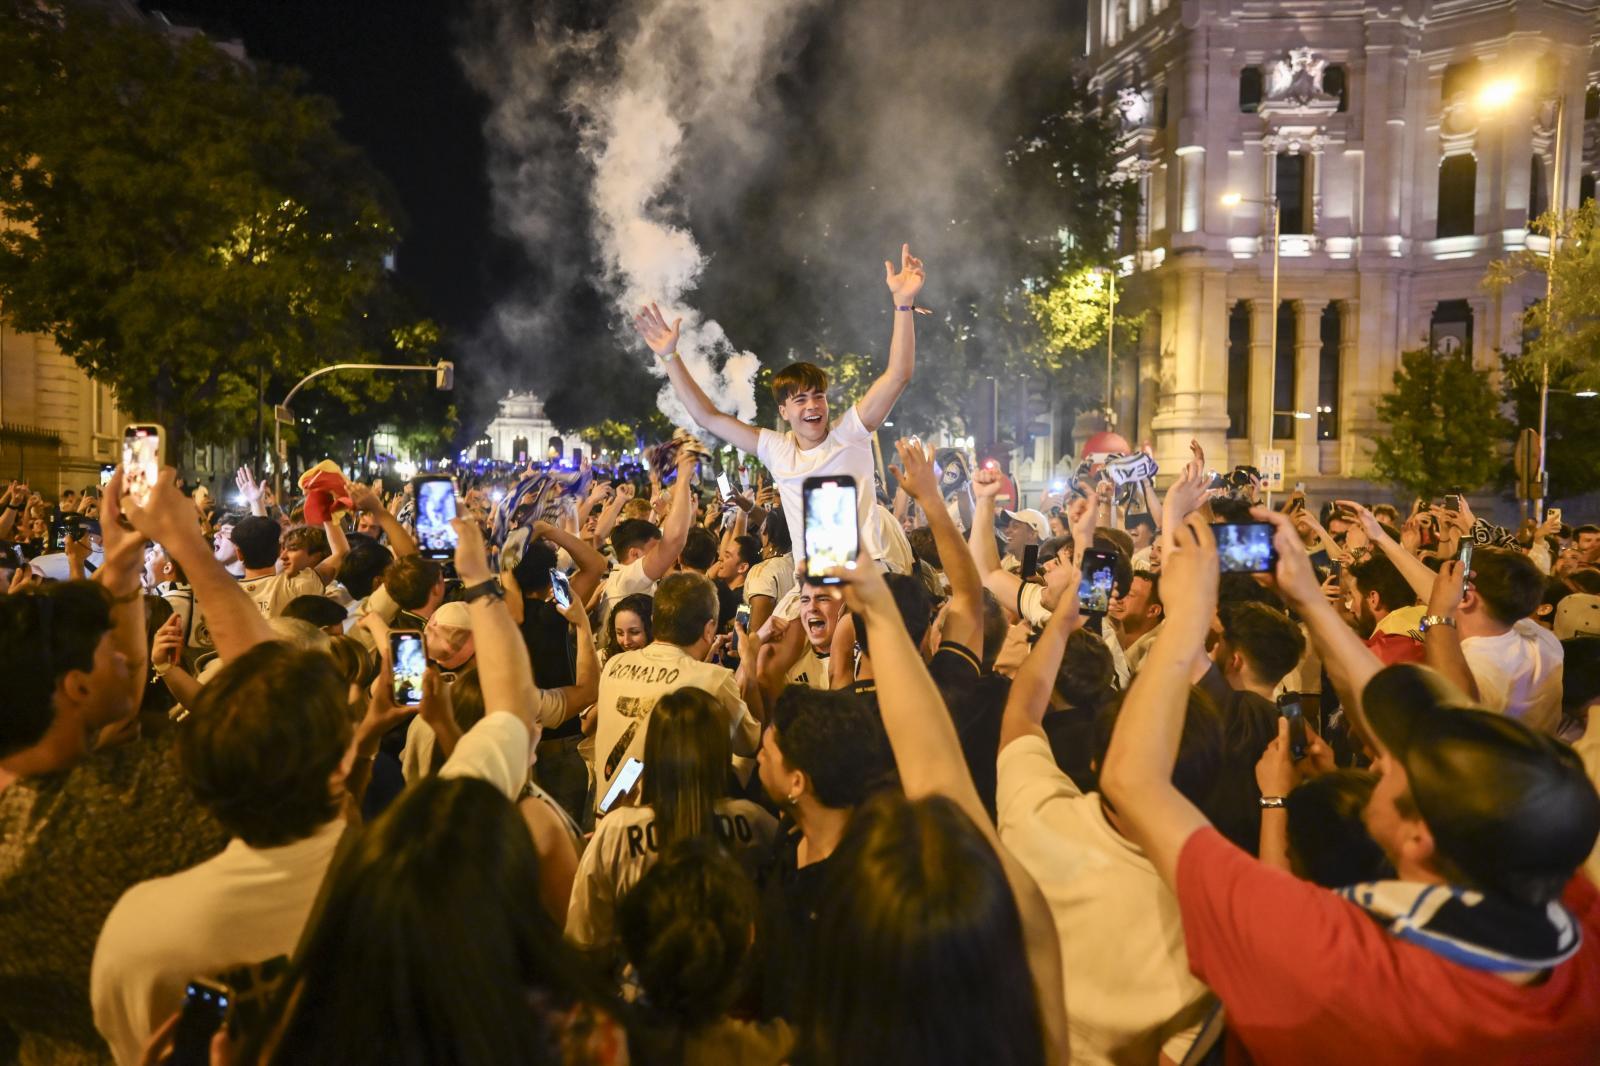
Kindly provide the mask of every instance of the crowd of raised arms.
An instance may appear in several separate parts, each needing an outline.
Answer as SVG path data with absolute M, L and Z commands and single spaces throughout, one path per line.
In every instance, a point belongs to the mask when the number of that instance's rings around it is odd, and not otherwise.
M 634 477 L 585 469 L 463 479 L 447 535 L 417 536 L 420 489 L 348 484 L 331 464 L 278 496 L 241 470 L 232 513 L 164 468 L 147 492 L 128 488 L 120 467 L 100 491 L 47 499 L 18 482 L 0 500 L 0 671 L 0 1062 L 73 1063 L 675 1064 L 1600 1063 L 1599 724 L 1600 528 L 1548 522 L 1513 533 L 1474 517 L 1464 497 L 1394 507 L 1292 495 L 1269 508 L 1249 471 L 1218 479 L 1197 445 L 1184 468 L 1118 488 L 1095 466 L 1036 508 L 1023 508 L 1002 468 L 901 438 L 880 482 L 871 442 L 914 372 L 919 259 L 884 265 L 894 324 L 885 371 L 850 409 L 830 411 L 826 373 L 798 362 L 772 378 L 784 432 L 748 425 L 714 408 L 678 355 L 678 326 L 650 306 L 633 323 L 695 422 L 751 458 L 730 491 L 712 487 L 711 457 L 685 438 Z M 805 559 L 811 484 L 844 486 L 828 506 L 855 515 L 855 559 L 826 569 Z

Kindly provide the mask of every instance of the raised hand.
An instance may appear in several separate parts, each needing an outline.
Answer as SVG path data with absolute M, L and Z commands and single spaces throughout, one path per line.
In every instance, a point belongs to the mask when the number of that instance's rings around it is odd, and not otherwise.
M 1459 559 L 1444 559 L 1441 563 L 1433 584 L 1427 606 L 1428 615 L 1453 617 L 1460 605 L 1466 585 L 1468 575 Z
M 262 497 L 263 486 L 257 483 L 248 467 L 241 466 L 236 472 L 235 483 L 238 490 L 246 502 L 253 508 L 261 501 Z
M 972 485 L 975 496 L 981 498 L 996 499 L 1006 487 L 1004 478 L 999 470 L 985 466 L 977 469 L 972 476 Z
M 658 305 L 653 303 L 643 308 L 633 317 L 633 325 L 643 340 L 657 356 L 663 357 L 676 350 L 681 332 L 682 318 L 676 318 L 669 326 Z
M 1210 524 L 1201 515 L 1190 515 L 1174 528 L 1163 561 L 1161 591 L 1167 625 L 1182 624 L 1198 649 L 1203 643 L 1215 615 L 1218 595 L 1220 563 Z M 1275 516 L 1280 519 L 1279 536 L 1293 538 L 1293 533 L 1281 516 Z
M 932 450 L 916 438 L 900 438 L 896 443 L 896 450 L 900 459 L 900 465 L 890 469 L 911 498 L 926 507 L 938 505 L 941 498 L 937 475 L 934 467 Z
M 352 482 L 349 487 L 352 504 L 359 511 L 375 513 L 385 509 L 380 495 L 371 488 L 358 482 Z
M 494 576 L 487 562 L 487 553 L 481 528 L 475 521 L 459 518 L 450 521 L 458 536 L 455 560 L 457 575 L 465 585 L 476 585 Z
M 911 255 L 908 244 L 903 244 L 901 266 L 897 273 L 891 261 L 885 261 L 886 283 L 898 307 L 912 305 L 926 280 L 922 261 Z
M 182 652 L 183 638 L 183 619 L 181 615 L 174 613 L 157 630 L 152 641 L 150 659 L 152 666 L 167 663 L 176 664 Z
M 1301 607 L 1323 599 L 1322 585 L 1299 536 L 1289 518 L 1281 513 L 1262 507 L 1254 507 L 1250 513 L 1255 520 L 1269 523 L 1274 527 L 1273 544 L 1278 558 L 1274 574 L 1277 589 L 1291 606 Z M 1165 604 L 1166 577 L 1164 573 L 1162 586 L 1163 600 Z
M 118 506 L 137 532 L 169 548 L 189 538 L 199 542 L 203 540 L 196 513 L 191 502 L 176 485 L 176 470 L 171 466 L 162 468 L 145 506 L 138 506 L 131 496 L 122 496 Z M 109 492 L 113 485 L 119 494 L 122 489 L 119 471 L 108 486 Z M 108 540 L 107 551 L 114 547 Z

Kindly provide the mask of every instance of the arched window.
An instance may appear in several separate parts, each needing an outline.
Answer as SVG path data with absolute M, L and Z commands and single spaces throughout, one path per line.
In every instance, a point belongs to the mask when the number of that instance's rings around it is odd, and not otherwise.
M 1469 152 L 1445 157 L 1440 163 L 1438 180 L 1437 237 L 1443 238 L 1470 235 L 1475 232 L 1476 159 Z
M 1263 76 L 1260 66 L 1247 66 L 1241 70 L 1239 80 L 1239 110 L 1243 113 L 1256 113 L 1259 109 L 1263 94 Z

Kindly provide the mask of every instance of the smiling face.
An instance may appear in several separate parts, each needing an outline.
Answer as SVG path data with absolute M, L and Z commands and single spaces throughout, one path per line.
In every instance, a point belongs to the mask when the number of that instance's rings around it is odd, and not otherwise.
M 794 393 L 787 397 L 779 407 L 779 415 L 786 420 L 800 442 L 813 446 L 820 443 L 826 438 L 829 427 L 829 406 L 825 390 L 813 390 Z
M 621 649 L 625 651 L 636 650 L 645 646 L 649 639 L 639 615 L 631 611 L 618 610 L 613 617 L 613 623 L 616 640 Z
M 840 601 L 830 591 L 818 586 L 804 586 L 799 599 L 800 610 L 799 618 L 814 651 L 825 654 L 830 647 L 840 614 Z

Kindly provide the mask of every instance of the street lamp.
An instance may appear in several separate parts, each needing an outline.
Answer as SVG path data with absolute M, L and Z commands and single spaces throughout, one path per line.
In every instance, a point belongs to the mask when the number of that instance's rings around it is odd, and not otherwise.
M 1546 313 L 1547 323 L 1554 307 L 1555 259 L 1564 229 L 1563 161 L 1565 93 L 1555 93 L 1554 98 L 1556 107 L 1551 198 L 1551 208 L 1555 214 L 1555 224 L 1550 236 L 1547 271 Z M 1547 478 L 1546 458 L 1549 385 L 1549 361 L 1541 350 L 1541 379 L 1538 434 L 1539 448 L 1538 483 L 1534 512 L 1536 516 L 1542 512 Z M 1498 78 L 1484 85 L 1477 94 L 1476 105 L 1481 112 L 1491 113 L 1504 110 L 1524 92 L 1524 86 L 1515 78 Z
M 1115 429 L 1115 415 L 1113 406 L 1114 308 L 1116 297 L 1116 267 L 1107 267 L 1104 271 L 1107 282 L 1107 339 L 1105 391 L 1104 404 L 1106 425 L 1108 429 Z
M 1280 279 L 1280 234 L 1281 212 L 1279 200 L 1275 195 L 1267 198 L 1247 198 L 1236 192 L 1228 192 L 1221 197 L 1221 204 L 1231 208 L 1246 203 L 1262 206 L 1270 212 L 1272 267 L 1270 323 L 1270 350 L 1268 364 L 1268 401 L 1269 413 L 1265 448 L 1269 450 L 1273 447 L 1276 411 L 1272 411 L 1276 401 L 1276 366 L 1278 358 L 1279 283 Z M 1270 491 L 1266 499 L 1270 507 Z

